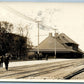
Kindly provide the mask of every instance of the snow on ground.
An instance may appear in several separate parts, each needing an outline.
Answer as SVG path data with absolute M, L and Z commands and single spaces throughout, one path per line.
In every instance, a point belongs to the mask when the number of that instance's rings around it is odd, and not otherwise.
M 25 65 L 32 65 L 45 63 L 57 62 L 62 61 L 73 60 L 71 59 L 50 59 L 48 60 L 39 60 L 27 61 L 23 61 L 13 62 L 9 62 L 9 67 L 24 66 Z M 4 68 L 4 64 L 3 62 L 3 66 Z

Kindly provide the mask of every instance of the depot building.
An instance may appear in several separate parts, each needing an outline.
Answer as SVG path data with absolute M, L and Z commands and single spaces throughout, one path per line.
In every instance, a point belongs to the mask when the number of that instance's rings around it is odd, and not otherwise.
M 63 33 L 57 34 L 59 33 L 55 33 L 53 37 L 52 33 L 49 33 L 49 36 L 40 43 L 39 46 L 36 47 L 30 50 L 29 52 L 33 52 L 38 53 L 38 49 L 40 54 L 41 52 L 43 56 L 49 55 L 47 56 L 50 57 L 50 58 L 55 56 L 55 51 L 56 53 L 56 58 L 81 58 L 83 54 L 82 50 L 79 48 L 79 44 L 74 41 L 65 34 Z

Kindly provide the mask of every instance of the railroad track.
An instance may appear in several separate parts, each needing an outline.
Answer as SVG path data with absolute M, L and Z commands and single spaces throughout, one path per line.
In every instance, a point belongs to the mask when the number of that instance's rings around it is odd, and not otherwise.
M 36 68 L 37 67 L 38 68 L 38 67 L 42 67 L 43 66 L 43 67 L 50 66 L 54 64 L 56 65 L 59 66 L 59 63 L 62 64 L 62 63 L 59 62 L 52 62 L 52 63 L 35 64 L 35 65 L 25 65 L 25 66 L 17 66 L 17 67 L 11 67 L 11 68 L 9 68 L 9 71 L 17 71 L 18 72 L 18 71 L 22 71 L 24 69 Z M 0 71 L 0 75 L 7 72 L 6 71 Z M 65 61 L 64 63 L 68 63 L 69 61 Z M 4 72 L 2 73 L 2 72 Z M 70 61 L 71 62 L 71 61 Z M 73 62 L 73 61 L 72 62 Z M 1 76 L 0 77 L 1 77 Z
M 84 72 L 84 68 L 81 69 L 76 71 L 64 77 L 64 79 L 70 79 L 75 76 L 80 74 L 80 73 Z
M 16 73 L 6 75 L 2 76 L 0 76 L 0 78 L 12 76 L 13 75 L 14 76 L 15 75 L 19 75 L 28 73 L 32 73 L 36 71 L 37 72 L 38 71 L 47 69 L 55 67 L 59 67 L 61 65 L 61 66 L 65 64 L 66 66 L 66 63 L 63 64 L 58 65 L 60 64 L 56 65 L 54 62 L 54 64 L 52 63 L 51 65 L 47 66 L 44 65 L 43 67 L 39 69 L 40 64 L 39 66 L 37 66 L 37 69 L 33 70 L 29 70 L 25 71 L 27 70 Z M 35 67 L 33 66 L 29 66 L 31 67 L 26 67 L 25 69 L 32 68 L 32 67 L 35 68 L 36 68 L 36 65 Z M 67 63 L 67 64 L 71 64 L 69 63 Z M 74 63 L 76 62 L 71 62 Z M 46 65 L 48 65 L 47 63 Z M 68 66 L 69 66 L 70 65 L 68 65 Z M 44 66 L 45 66 L 45 67 L 44 68 Z M 20 68 L 21 70 L 21 67 Z M 23 67 L 22 68 L 23 70 Z M 17 69 L 16 68 L 16 70 L 17 70 Z
M 49 70 L 43 71 L 42 71 L 35 73 L 24 76 L 16 78 L 16 79 L 20 79 L 28 77 L 34 77 L 39 76 L 45 74 L 51 73 L 57 70 L 68 67 L 73 66 L 71 65 L 67 65 L 65 66 L 57 67 Z
M 54 68 L 50 68 L 50 70 L 49 69 L 45 71 L 40 71 L 41 72 L 33 73 L 33 74 L 29 74 L 30 75 L 22 76 L 22 77 L 18 77 L 17 79 L 27 78 L 26 77 L 36 77 L 36 76 L 39 76 L 45 74 L 51 73 L 53 72 L 60 69 L 63 69 L 63 68 L 66 69 L 66 68 L 78 64 L 75 62 L 64 64 L 60 66 L 60 65 L 59 66 L 56 66 Z M 81 63 L 77 65 L 77 66 L 83 65 Z M 53 66 L 52 66 L 53 67 Z
M 36 77 L 36 76 L 39 76 L 45 74 L 51 73 L 55 71 L 63 68 L 66 68 L 75 65 L 75 66 L 80 66 L 81 64 L 84 64 L 84 63 L 81 63 L 81 61 L 79 60 L 76 63 L 75 60 L 72 61 L 65 62 L 63 64 L 61 63 L 60 64 L 57 64 L 57 61 L 56 64 L 55 63 L 49 63 L 49 65 L 48 64 L 42 64 L 41 65 L 39 64 L 39 65 L 33 65 L 33 66 L 29 66 L 29 67 L 28 66 L 23 66 L 23 67 L 16 68 L 16 72 L 18 69 L 23 69 L 24 68 L 24 71 L 18 72 L 16 73 L 0 76 L 0 78 L 7 78 L 8 77 L 8 78 L 11 78 L 12 77 L 16 79 L 28 78 L 27 77 Z M 29 68 L 35 68 L 33 70 L 31 69 L 29 70 Z M 14 68 L 11 68 L 11 69 L 14 69 Z M 79 63 L 78 65 L 77 63 Z M 43 67 L 42 65 L 44 65 Z M 38 68 L 39 66 L 40 68 Z M 27 68 L 28 70 L 26 70 Z M 44 67 L 44 66 L 46 66 Z M 47 66 L 48 65 L 48 66 Z M 37 67 L 37 68 L 36 67 Z M 36 68 L 36 69 L 35 69 Z
M 25 68 L 29 68 L 36 67 L 49 65 L 54 64 L 58 65 L 57 64 L 61 62 L 52 62 L 50 63 L 45 63 L 41 64 L 29 65 L 28 65 L 23 66 L 25 65 L 21 66 L 17 67 L 19 66 L 13 67 L 12 68 L 12 69 L 17 68 L 17 70 L 20 69 Z M 66 61 L 62 61 L 65 63 L 70 61 L 71 62 L 72 61 L 73 63 L 73 60 L 70 60 Z M 11 69 L 11 68 L 10 67 L 10 69 Z

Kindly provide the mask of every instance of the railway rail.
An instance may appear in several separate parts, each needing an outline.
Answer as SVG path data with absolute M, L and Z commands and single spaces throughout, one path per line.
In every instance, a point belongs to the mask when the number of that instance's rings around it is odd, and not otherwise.
M 78 60 L 73 60 L 61 62 L 56 62 L 41 64 L 39 64 L 27 66 L 23 66 L 10 68 L 9 69 L 8 73 L 5 71 L 4 70 L 2 74 L 0 71 L 0 79 L 25 79 L 31 77 L 29 78 L 34 77 L 39 77 L 43 75 L 51 74 L 62 69 L 66 69 L 72 67 L 73 65 L 73 69 L 75 66 L 75 68 L 80 66 L 84 64 L 84 60 L 82 59 L 76 59 Z M 63 79 L 70 79 L 67 77 L 70 77 L 68 76 L 72 74 L 68 74 L 68 75 L 63 77 Z M 81 72 L 80 73 L 81 73 L 82 69 L 78 71 Z M 75 76 L 74 74 L 73 76 Z M 78 72 L 77 73 L 79 74 Z
M 83 72 L 84 72 L 84 68 L 79 70 L 78 70 L 64 77 L 64 79 L 70 79 L 75 76 Z

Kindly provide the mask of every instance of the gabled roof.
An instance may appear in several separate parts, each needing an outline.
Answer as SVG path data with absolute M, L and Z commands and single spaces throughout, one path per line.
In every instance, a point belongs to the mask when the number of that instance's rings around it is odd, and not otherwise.
M 54 49 L 55 47 L 55 41 L 56 43 L 56 48 L 59 49 L 66 49 L 62 44 L 58 42 L 59 41 L 54 38 L 55 37 L 50 36 L 48 37 L 43 41 L 39 44 L 39 49 Z
M 55 50 L 55 46 L 56 48 L 56 52 L 61 52 L 65 53 L 68 52 L 66 53 L 71 52 L 78 52 L 83 53 L 81 49 L 78 48 L 78 50 L 73 50 L 72 46 L 69 46 L 65 43 L 76 44 L 78 47 L 78 44 L 66 35 L 63 33 L 59 34 L 55 34 L 55 36 L 52 36 L 51 32 L 48 37 L 39 44 L 39 47 L 38 45 L 35 49 L 34 47 L 32 50 L 29 51 L 38 51 L 38 48 L 40 52 L 54 52 Z M 55 45 L 55 43 L 56 43 L 56 44 Z
M 62 43 L 70 43 L 79 44 L 77 43 L 67 36 L 66 34 L 62 33 L 58 36 L 62 41 Z
M 58 52 L 61 51 L 61 52 L 75 52 L 75 50 L 72 49 L 71 47 L 69 47 L 65 43 L 73 43 L 76 44 L 72 39 L 69 38 L 69 37 L 62 33 L 62 34 L 59 35 L 55 37 L 50 34 L 49 35 L 46 39 L 44 40 L 39 44 L 39 51 L 55 51 L 55 47 L 56 47 L 56 51 L 58 51 Z M 36 48 L 38 50 L 38 46 Z M 65 38 L 65 39 L 62 39 Z M 55 44 L 55 43 L 57 43 Z M 55 45 L 57 45 L 55 46 Z M 62 37 L 63 37 L 63 38 Z

